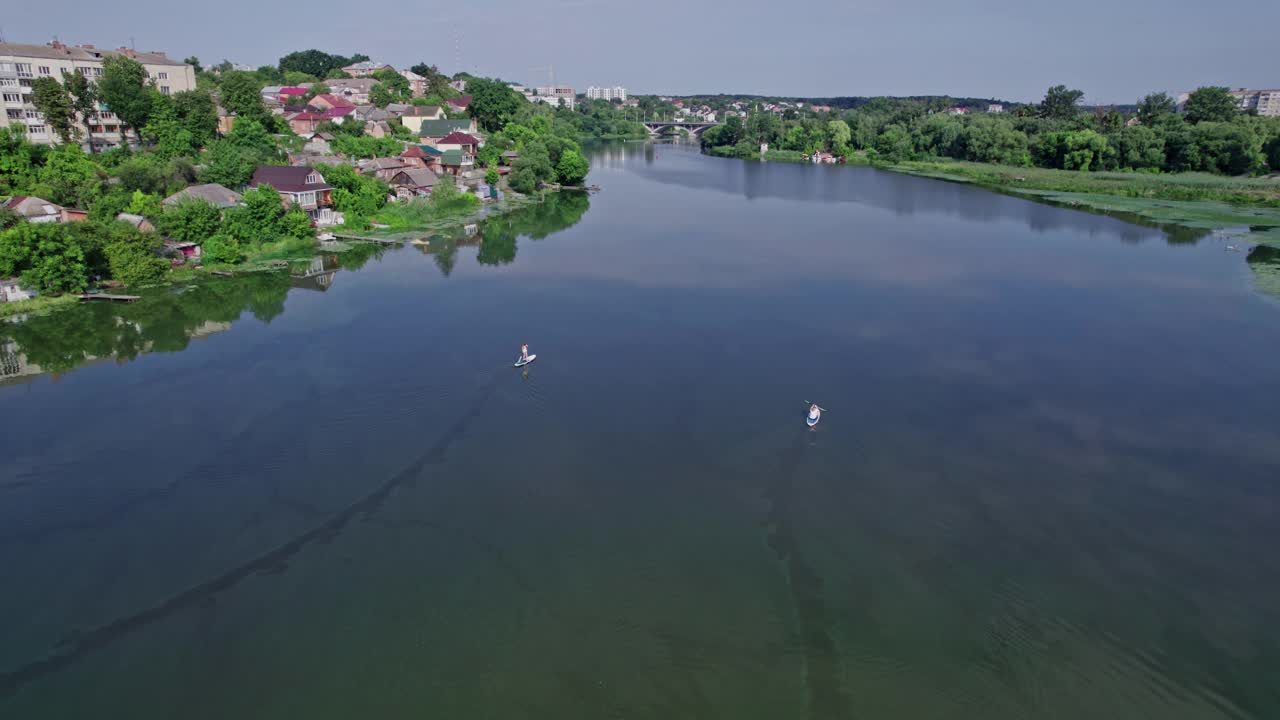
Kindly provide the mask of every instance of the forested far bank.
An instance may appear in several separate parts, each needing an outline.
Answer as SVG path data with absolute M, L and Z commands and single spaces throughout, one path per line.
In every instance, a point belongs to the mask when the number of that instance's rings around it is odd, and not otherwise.
M 1079 106 L 1084 93 L 1057 85 L 1049 90 L 1041 104 L 1018 107 L 1014 112 L 935 112 L 924 103 L 906 99 L 877 98 L 854 109 L 787 118 L 768 112 L 752 112 L 744 119 L 731 114 L 723 125 L 705 131 L 701 141 L 704 148 L 731 148 L 738 157 L 757 157 L 763 143 L 771 148 L 808 154 L 825 151 L 841 156 L 861 151 L 872 161 L 896 162 L 934 158 L 950 158 L 985 163 L 1085 171 L 1129 171 L 1149 173 L 1204 172 L 1225 175 L 1259 175 L 1280 172 L 1280 118 L 1262 117 L 1239 110 L 1236 99 L 1223 87 L 1206 87 L 1193 92 L 1180 110 L 1166 93 L 1155 93 L 1142 98 L 1133 114 L 1105 108 L 1087 112 Z

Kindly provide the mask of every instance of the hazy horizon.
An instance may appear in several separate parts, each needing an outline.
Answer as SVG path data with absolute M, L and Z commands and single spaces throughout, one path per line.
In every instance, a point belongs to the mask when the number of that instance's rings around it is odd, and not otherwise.
M 1273 57 L 1280 4 L 1253 0 L 1229 0 L 1215 7 L 1168 7 L 1146 0 L 1119 3 L 1088 0 L 1057 8 L 1027 7 L 984 0 L 964 5 L 928 0 L 906 5 L 879 0 L 848 4 L 817 0 L 785 5 L 746 0 L 730 8 L 656 0 L 643 13 L 609 0 L 547 0 L 531 3 L 497 0 L 475 9 L 407 4 L 388 9 L 386 20 L 348 29 L 341 19 L 351 6 L 327 0 L 309 4 L 305 13 L 231 0 L 197 22 L 172 20 L 171 6 L 155 0 L 140 0 L 123 13 L 104 13 L 84 0 L 69 0 L 57 22 L 35 12 L 6 19 L 0 29 L 6 41 L 42 44 L 56 37 L 66 43 L 165 51 L 177 59 L 194 55 L 207 65 L 226 60 L 253 66 L 272 64 L 289 52 L 311 48 L 347 55 L 358 52 L 402 68 L 423 61 L 451 74 L 460 70 L 532 84 L 545 84 L 554 65 L 556 81 L 583 90 L 590 85 L 622 85 L 635 94 L 742 94 L 803 97 L 944 95 L 1035 102 L 1050 85 L 1065 84 L 1084 91 L 1086 104 L 1131 104 L 1147 92 L 1186 90 L 1205 85 L 1280 87 L 1280 63 Z

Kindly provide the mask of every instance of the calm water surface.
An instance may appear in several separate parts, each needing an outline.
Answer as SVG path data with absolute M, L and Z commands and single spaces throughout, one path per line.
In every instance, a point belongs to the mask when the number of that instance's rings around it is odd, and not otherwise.
M 419 248 L 318 260 L 309 272 L 192 287 L 126 307 L 86 307 L 0 329 L 5 377 L 0 389 L 0 715 L 12 718 L 1148 718 L 1280 718 L 1280 303 L 1255 290 L 1249 262 L 1214 238 L 1196 238 L 949 184 L 864 169 L 745 163 L 702 157 L 688 147 L 629 145 L 600 149 L 591 173 L 602 194 L 564 197 Z M 539 357 L 525 374 L 510 365 L 523 339 Z M 829 408 L 816 432 L 802 423 L 807 400 Z

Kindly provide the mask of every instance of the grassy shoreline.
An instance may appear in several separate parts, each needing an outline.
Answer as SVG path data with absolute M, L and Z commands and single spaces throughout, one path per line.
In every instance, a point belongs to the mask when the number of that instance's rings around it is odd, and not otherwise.
M 56 296 L 41 295 L 30 299 L 10 302 L 0 303 L 0 319 L 9 318 L 20 315 L 44 314 L 68 306 L 78 304 L 79 299 L 76 295 L 68 293 Z
M 1236 178 L 1194 173 L 1172 175 L 1111 172 L 1086 173 L 1075 171 L 992 165 L 962 161 L 934 160 L 874 165 L 882 169 L 921 177 L 973 184 L 997 191 L 1059 205 L 1111 214 L 1132 216 L 1145 221 L 1230 234 L 1254 242 L 1280 247 L 1280 181 L 1256 178 Z

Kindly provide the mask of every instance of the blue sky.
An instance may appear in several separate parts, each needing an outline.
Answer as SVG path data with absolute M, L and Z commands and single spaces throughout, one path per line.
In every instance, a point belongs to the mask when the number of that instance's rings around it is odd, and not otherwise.
M 64 0 L 56 13 L 10 13 L 0 23 L 6 41 L 44 43 L 56 35 L 65 42 L 113 47 L 133 43 L 140 50 L 163 50 L 181 58 L 193 53 L 209 64 L 225 59 L 256 65 L 274 62 L 287 51 L 312 47 L 347 54 L 358 51 L 402 67 L 424 59 L 450 72 L 460 69 L 531 83 L 546 83 L 548 65 L 555 67 L 557 81 L 578 87 L 620 84 L 640 93 L 726 92 L 812 96 L 947 94 L 1035 101 L 1049 85 L 1064 83 L 1085 91 L 1087 103 L 1131 102 L 1150 90 L 1174 91 L 1209 84 L 1249 87 L 1280 87 L 1280 3 L 1273 0 L 1222 0 L 1212 3 L 1142 0 L 1076 0 L 1072 3 L 1001 0 L 823 0 L 704 2 L 696 0 L 506 0 L 361 4 L 350 0 L 312 0 L 302 5 L 229 0 L 175 14 L 173 2 L 138 0 L 113 11 L 89 0 Z

